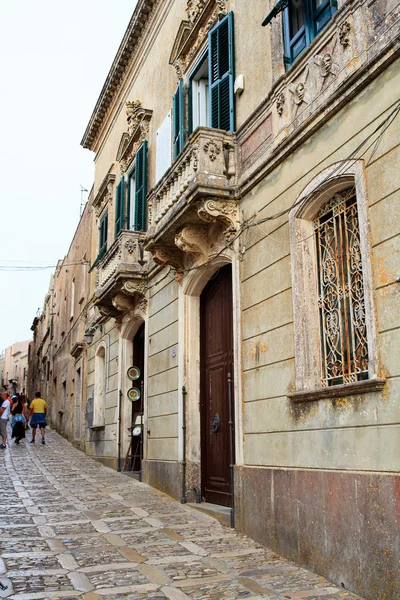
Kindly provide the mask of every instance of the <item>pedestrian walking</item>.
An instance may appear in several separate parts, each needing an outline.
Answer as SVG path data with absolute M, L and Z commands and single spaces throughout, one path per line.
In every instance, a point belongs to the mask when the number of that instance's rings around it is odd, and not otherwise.
M 24 398 L 21 396 L 19 396 L 18 401 L 13 408 L 12 411 L 13 418 L 12 423 L 12 438 L 15 438 L 15 443 L 19 444 L 20 441 L 25 438 L 25 430 L 26 420 L 23 413 L 24 409 Z
M 29 401 L 27 396 L 23 395 L 24 401 L 24 405 L 23 414 L 25 418 L 26 422 L 25 425 L 25 429 L 29 429 L 30 410 L 29 405 Z
M 32 438 L 30 443 L 35 443 L 36 433 L 37 426 L 41 431 L 42 440 L 42 444 L 45 444 L 45 428 L 47 424 L 46 419 L 47 405 L 45 400 L 41 398 L 40 392 L 36 392 L 35 397 L 32 401 L 30 405 L 30 410 L 32 415 L 30 423 L 32 430 Z
M 0 409 L 0 434 L 2 438 L 2 442 L 0 445 L 0 449 L 5 449 L 7 440 L 7 425 L 10 413 L 11 405 L 9 401 L 7 392 L 2 392 L 1 397 L 2 401 Z

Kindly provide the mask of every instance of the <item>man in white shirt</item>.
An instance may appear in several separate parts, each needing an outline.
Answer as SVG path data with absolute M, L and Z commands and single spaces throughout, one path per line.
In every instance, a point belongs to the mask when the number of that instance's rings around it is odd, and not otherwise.
M 2 399 L 0 410 L 0 434 L 2 437 L 2 444 L 0 444 L 0 449 L 6 449 L 7 433 L 7 425 L 11 409 L 11 405 L 8 399 L 7 393 L 2 391 L 1 396 L 1 401 Z

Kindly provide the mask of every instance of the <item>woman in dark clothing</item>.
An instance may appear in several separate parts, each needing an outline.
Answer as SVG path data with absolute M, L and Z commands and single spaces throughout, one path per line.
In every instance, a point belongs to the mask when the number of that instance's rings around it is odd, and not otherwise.
M 13 419 L 12 422 L 12 438 L 15 438 L 15 443 L 18 445 L 21 439 L 25 438 L 25 428 L 26 422 L 25 418 L 23 414 L 24 408 L 24 397 L 19 397 L 18 402 L 14 406 L 12 410 Z

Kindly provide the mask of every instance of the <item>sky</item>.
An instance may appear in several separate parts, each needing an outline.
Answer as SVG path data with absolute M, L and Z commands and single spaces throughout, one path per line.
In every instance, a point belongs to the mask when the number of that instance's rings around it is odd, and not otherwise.
M 31 324 L 47 293 L 52 269 L 22 271 L 19 266 L 32 267 L 54 265 L 65 256 L 79 220 L 81 196 L 81 185 L 90 191 L 94 175 L 94 154 L 79 145 L 102 87 L 136 4 L 136 0 L 69 0 L 65 2 L 50 0 L 0 0 L 0 215 L 1 231 L 0 256 L 0 351 L 16 342 L 32 338 Z

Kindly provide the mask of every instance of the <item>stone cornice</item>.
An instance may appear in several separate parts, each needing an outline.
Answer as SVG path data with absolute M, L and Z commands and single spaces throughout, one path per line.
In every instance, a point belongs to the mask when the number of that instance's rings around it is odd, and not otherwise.
M 100 204 L 107 190 L 109 183 L 113 184 L 115 180 L 116 176 L 112 173 L 110 172 L 113 167 L 113 165 L 112 165 L 109 172 L 107 174 L 103 180 L 95 197 L 94 198 L 92 203 L 94 207 L 95 207 Z
M 95 107 L 81 142 L 82 147 L 92 150 L 99 133 L 105 117 L 111 104 L 113 99 L 120 88 L 125 77 L 127 69 L 136 51 L 140 39 L 146 26 L 150 14 L 159 0 L 139 0 L 114 60 Z

